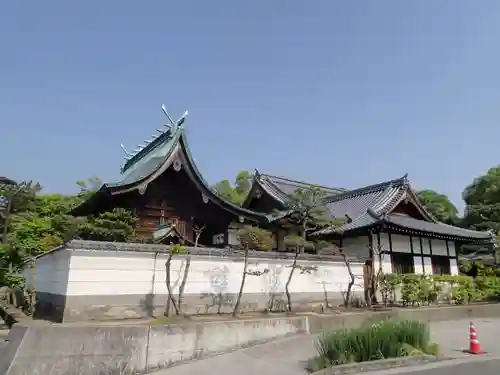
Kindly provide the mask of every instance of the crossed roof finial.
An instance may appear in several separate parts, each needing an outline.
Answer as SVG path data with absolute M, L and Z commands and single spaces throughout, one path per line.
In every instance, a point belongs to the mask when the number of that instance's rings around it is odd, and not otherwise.
M 187 109 L 184 113 L 175 123 L 168 113 L 166 109 L 165 105 L 162 104 L 161 108 L 164 114 L 167 116 L 169 123 L 164 125 L 166 129 L 157 129 L 158 133 L 163 134 L 170 130 L 173 134 L 184 122 L 188 114 Z M 140 152 L 156 139 L 160 136 L 158 135 L 152 135 L 151 138 L 146 140 L 131 152 L 127 151 L 122 142 L 121 147 L 125 154 L 125 159 L 129 160 Z

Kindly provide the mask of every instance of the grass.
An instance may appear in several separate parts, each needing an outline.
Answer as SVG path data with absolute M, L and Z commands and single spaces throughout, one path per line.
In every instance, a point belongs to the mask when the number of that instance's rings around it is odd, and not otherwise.
M 390 321 L 386 320 L 375 324 L 355 329 L 346 329 L 333 331 L 322 334 L 316 342 L 317 355 L 309 360 L 307 364 L 307 370 L 313 372 L 336 365 L 392 358 L 427 354 L 438 355 L 439 347 L 435 344 L 430 342 L 430 330 L 426 324 L 418 321 Z

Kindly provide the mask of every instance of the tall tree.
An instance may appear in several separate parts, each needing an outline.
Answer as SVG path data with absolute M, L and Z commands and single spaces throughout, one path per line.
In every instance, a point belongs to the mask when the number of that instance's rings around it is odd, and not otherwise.
M 314 186 L 310 188 L 299 188 L 291 195 L 285 203 L 286 207 L 289 211 L 287 218 L 291 231 L 296 231 L 299 233 L 288 235 L 285 239 L 285 245 L 294 249 L 295 253 L 288 279 L 285 285 L 285 292 L 287 297 L 288 311 L 292 311 L 292 300 L 289 288 L 296 269 L 303 273 L 309 273 L 315 270 L 314 267 L 297 265 L 298 256 L 307 249 L 318 250 L 329 245 L 322 241 L 317 241 L 309 239 L 309 234 L 322 228 L 328 226 L 339 225 L 343 220 L 333 220 L 329 217 L 323 201 L 324 192 L 319 188 Z
M 238 314 L 240 304 L 243 293 L 247 275 L 260 276 L 268 272 L 268 270 L 260 271 L 248 271 L 249 249 L 264 251 L 268 251 L 273 248 L 274 242 L 271 234 L 269 231 L 256 227 L 248 225 L 241 228 L 238 233 L 239 240 L 244 252 L 244 262 L 242 278 L 237 298 L 233 311 L 233 317 Z
M 452 225 L 456 225 L 458 222 L 458 210 L 449 199 L 446 195 L 437 192 L 429 189 L 426 189 L 421 191 L 417 194 L 420 201 L 426 209 L 430 213 L 438 220 L 445 223 Z
M 78 226 L 78 233 L 81 238 L 88 240 L 118 242 L 123 242 L 134 241 L 136 237 L 135 228 L 136 230 L 137 219 L 131 211 L 121 208 L 114 208 L 113 210 L 104 212 L 90 218 Z
M 218 195 L 224 198 L 237 205 L 241 205 L 245 199 L 251 187 L 252 180 L 253 176 L 250 172 L 246 171 L 240 171 L 237 175 L 234 182 L 234 187 L 229 180 L 225 179 L 220 181 L 214 185 L 214 189 Z
M 484 175 L 478 177 L 463 191 L 463 198 L 466 204 L 465 216 L 463 222 L 465 226 L 478 230 L 493 230 L 496 234 L 500 234 L 500 165 L 491 169 Z

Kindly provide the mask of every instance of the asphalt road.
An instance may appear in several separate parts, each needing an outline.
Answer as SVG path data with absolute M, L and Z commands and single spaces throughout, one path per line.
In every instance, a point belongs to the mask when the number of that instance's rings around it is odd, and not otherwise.
M 496 375 L 500 374 L 500 359 L 495 360 L 491 360 L 482 362 L 476 362 L 466 363 L 445 367 L 437 368 L 421 371 L 416 372 L 412 372 L 412 374 L 417 375 L 470 375 L 474 374 L 487 375 Z
M 200 373 L 207 375 L 249 375 L 262 374 L 285 375 L 304 375 L 305 371 L 299 363 L 315 355 L 313 342 L 316 336 L 302 336 L 280 340 L 233 352 L 155 372 L 158 375 L 190 375 Z M 444 355 L 455 360 L 441 362 L 414 367 L 401 368 L 372 372 L 368 375 L 385 375 L 409 372 L 418 375 L 470 375 L 476 373 L 482 375 L 500 375 L 500 359 L 492 360 L 484 356 L 472 356 L 463 352 L 468 343 L 468 319 L 455 321 L 435 323 L 431 324 L 432 340 L 439 344 Z M 488 352 L 488 356 L 500 358 L 500 348 L 498 342 L 500 335 L 500 319 L 476 319 L 474 321 L 483 350 Z
M 412 367 L 378 371 L 366 373 L 368 375 L 393 375 L 400 374 L 423 375 L 470 375 L 474 374 L 483 375 L 496 375 L 500 374 L 500 358 L 497 357 L 493 358 L 484 357 L 482 358 L 467 359 L 463 358 L 458 360 L 444 361 L 439 363 L 424 365 L 416 367 Z

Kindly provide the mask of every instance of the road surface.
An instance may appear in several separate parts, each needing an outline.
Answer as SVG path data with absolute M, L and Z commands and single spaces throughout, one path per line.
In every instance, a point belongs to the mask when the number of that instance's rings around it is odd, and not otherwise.
M 306 360 L 315 354 L 314 343 L 315 336 L 310 335 L 284 339 L 277 341 L 190 363 L 155 372 L 156 375 L 189 375 L 200 373 L 207 375 L 249 375 L 261 374 L 284 375 L 305 375 L 301 362 Z M 431 324 L 432 340 L 439 344 L 444 355 L 453 358 L 457 358 L 458 361 L 443 362 L 419 366 L 423 370 L 413 374 L 422 375 L 470 375 L 474 372 L 483 375 L 500 375 L 500 362 L 496 360 L 485 361 L 488 357 L 473 357 L 461 351 L 468 346 L 468 320 L 459 320 Z M 478 319 L 474 321 L 480 342 L 488 355 L 500 357 L 500 346 L 498 342 L 500 335 L 500 319 Z M 409 372 L 405 369 L 398 369 L 370 372 L 370 375 Z M 475 362 L 466 363 L 471 360 Z
M 374 372 L 368 372 L 367 375 L 394 375 L 398 374 L 419 375 L 470 375 L 474 374 L 481 375 L 496 375 L 500 374 L 500 358 L 493 359 L 485 357 L 481 358 L 452 360 L 448 363 L 444 362 L 413 367 L 386 370 L 382 370 Z

